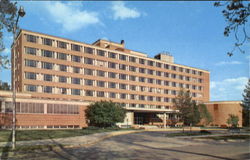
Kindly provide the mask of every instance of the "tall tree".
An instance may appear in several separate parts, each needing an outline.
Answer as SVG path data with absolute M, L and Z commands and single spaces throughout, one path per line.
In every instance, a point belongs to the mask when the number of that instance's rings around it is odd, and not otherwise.
M 238 49 L 241 53 L 245 53 L 244 50 L 242 50 L 241 46 L 243 46 L 245 42 L 249 42 L 250 38 L 249 33 L 250 26 L 248 22 L 249 17 L 250 13 L 250 5 L 249 1 L 237 0 L 228 0 L 230 1 L 222 2 L 216 2 L 215 1 L 214 6 L 218 7 L 221 6 L 225 6 L 225 8 L 222 12 L 228 24 L 227 25 L 224 30 L 224 36 L 228 37 L 232 31 L 234 33 L 235 39 L 236 41 L 232 50 L 227 53 L 230 56 L 232 56 L 235 49 Z M 243 34 L 243 38 L 242 36 Z
M 235 128 L 239 126 L 238 125 L 239 117 L 237 115 L 229 114 L 229 116 L 227 120 L 227 122 L 230 126 Z
M 196 125 L 200 120 L 200 113 L 197 105 L 195 101 L 193 101 L 189 90 L 187 91 L 183 89 L 181 89 L 176 97 L 173 99 L 174 107 L 179 110 L 179 112 L 182 122 L 183 120 L 184 125 Z
M 4 31 L 13 32 L 13 27 L 15 24 L 15 20 L 17 11 L 16 2 L 14 3 L 9 0 L 0 0 L 0 69 L 3 68 L 7 68 L 8 64 L 9 64 L 9 60 L 7 55 L 4 55 L 2 54 L 5 48 L 4 42 L 3 41 Z
M 241 104 L 243 108 L 243 126 L 250 126 L 250 80 L 249 78 L 247 85 L 246 85 L 244 90 L 243 93 L 243 97 L 242 104 Z
M 199 108 L 201 119 L 204 120 L 204 124 L 207 125 L 212 122 L 212 118 L 213 120 L 212 116 L 208 110 L 206 105 L 204 104 L 199 104 Z

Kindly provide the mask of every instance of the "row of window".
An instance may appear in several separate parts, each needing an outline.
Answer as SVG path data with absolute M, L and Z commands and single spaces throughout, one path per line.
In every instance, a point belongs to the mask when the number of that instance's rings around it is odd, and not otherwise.
M 79 106 L 75 105 L 61 104 L 47 104 L 47 114 L 79 114 Z M 20 102 L 16 102 L 16 112 L 19 113 L 39 113 L 44 114 L 45 112 L 45 107 L 43 103 L 36 103 Z M 3 112 L 12 112 L 12 107 L 13 109 L 12 102 L 5 102 L 5 111 Z M 1 102 L 0 104 L 2 104 Z M 1 105 L 0 107 L 1 109 Z
M 82 71 L 84 75 L 92 75 L 92 76 L 96 74 L 97 76 L 113 78 L 118 78 L 118 73 L 112 72 L 107 72 L 100 70 L 95 70 L 87 68 L 81 69 L 83 68 L 78 67 L 74 67 L 70 68 L 69 66 L 60 64 L 58 65 L 53 63 L 45 62 L 41 62 L 41 68 L 46 69 L 52 70 L 57 68 L 58 71 L 68 72 L 71 68 L 73 73 L 80 73 L 81 75 L 81 71 Z M 161 76 L 163 76 L 167 78 L 177 79 L 182 80 L 196 82 L 202 83 L 202 79 L 200 78 L 194 78 L 187 76 L 172 74 L 165 72 L 155 71 L 156 75 Z M 119 79 L 125 80 L 136 81 L 151 83 L 161 84 L 161 80 L 156 80 L 152 78 L 138 77 L 131 75 L 123 74 L 119 74 Z M 38 67 L 38 61 L 37 61 L 26 59 L 25 62 L 25 66 L 32 67 Z M 154 75 L 154 71 L 149 69 L 148 68 L 148 73 L 139 71 L 141 72 L 139 73 L 144 73 L 148 75 L 150 75 L 148 74 Z M 110 64 L 110 68 L 116 68 L 116 67 L 112 65 L 116 65 L 115 63 L 109 62 Z M 145 70 L 147 69 L 141 68 L 139 68 Z M 107 75 L 105 74 L 108 73 Z
M 136 94 L 117 93 L 113 92 L 105 93 L 104 91 L 97 91 L 89 90 L 85 90 L 85 96 L 90 96 L 103 97 L 116 98 L 118 94 L 120 95 L 119 98 L 122 99 L 133 99 L 146 100 L 146 99 L 142 98 L 147 96 L 141 95 L 137 95 L 140 97 L 136 98 L 137 96 Z M 146 89 L 149 89 L 148 92 L 152 92 L 165 94 L 177 95 L 178 93 L 178 91 L 174 90 L 168 90 L 164 89 L 164 90 L 153 88 L 148 88 L 144 86 L 140 86 L 140 91 L 146 91 Z M 58 88 L 57 93 L 59 94 L 61 94 L 70 95 L 70 92 L 72 96 L 73 95 L 83 95 L 82 90 L 80 89 Z M 55 87 L 49 86 L 42 86 L 42 92 L 47 93 L 56 93 L 53 89 Z M 26 85 L 26 91 L 33 92 L 37 92 L 38 90 L 36 85 Z M 202 97 L 202 94 L 193 92 L 192 95 L 194 97 Z M 155 100 L 154 96 L 148 96 L 148 98 L 147 100 L 152 101 L 154 101 Z M 133 89 L 136 90 L 136 86 L 132 85 L 131 86 L 132 91 Z M 125 89 L 126 86 L 121 85 L 119 86 L 123 89 Z M 157 98 L 156 99 L 156 101 L 158 101 Z M 107 95 L 108 93 L 108 97 Z M 160 99 L 159 101 L 161 101 Z M 162 92 L 163 90 L 163 93 Z M 105 95 L 106 93 L 106 96 Z
M 146 60 L 142 58 L 138 58 L 131 56 L 127 56 L 127 55 L 110 52 L 107 52 L 103 50 L 97 49 L 96 51 L 96 55 L 110 58 L 115 59 L 137 63 L 150 66 L 155 66 L 161 68 L 170 69 L 174 71 L 184 72 L 189 73 L 200 75 L 202 75 L 202 72 L 181 67 L 173 66 L 174 65 L 165 64 L 151 60 Z M 69 54 L 61 53 L 57 53 L 57 56 L 55 56 L 55 52 L 47 50 L 41 50 L 42 54 L 42 56 L 64 60 L 67 60 L 67 55 Z M 37 55 L 37 53 L 38 49 L 29 47 L 25 47 L 26 53 L 29 54 Z M 88 47 L 84 47 L 84 51 L 85 53 L 94 54 L 96 49 Z M 77 45 L 75 44 L 71 44 L 71 50 L 77 51 L 81 51 L 82 46 Z M 27 41 L 36 43 L 37 42 L 36 37 L 37 36 L 27 35 L 27 40 Z M 43 38 L 43 44 L 52 46 L 52 40 L 47 38 Z M 81 62 L 81 57 L 79 56 L 71 56 L 71 60 L 77 62 Z M 57 41 L 57 47 L 61 48 L 65 48 L 65 47 L 67 43 L 64 43 L 60 41 Z M 29 37 L 34 37 L 32 38 L 28 38 Z M 60 45 L 63 44 L 65 45 Z M 62 46 L 64 47 L 59 47 Z

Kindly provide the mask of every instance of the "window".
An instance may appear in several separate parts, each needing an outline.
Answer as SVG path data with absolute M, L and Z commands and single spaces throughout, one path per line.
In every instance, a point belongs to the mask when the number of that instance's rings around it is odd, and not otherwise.
M 27 60 L 26 58 L 25 62 L 25 66 L 32 67 L 37 67 L 37 61 L 31 60 Z
M 80 68 L 78 67 L 73 67 L 73 73 L 80 73 Z
M 134 85 L 130 85 L 130 90 L 136 91 L 136 86 Z
M 89 47 L 84 47 L 84 52 L 90 54 L 94 54 L 94 49 Z
M 81 57 L 79 56 L 72 55 L 71 58 L 72 61 L 75 62 L 81 62 Z
M 171 78 L 175 79 L 176 78 L 176 74 L 171 74 Z
M 201 83 L 203 82 L 202 79 L 198 79 L 198 82 Z
M 145 91 L 146 89 L 146 87 L 144 86 L 140 86 L 140 91 Z
M 97 76 L 104 77 L 105 77 L 105 71 L 99 70 L 97 70 Z
M 47 104 L 47 109 L 48 107 L 47 112 L 49 114 L 79 114 L 79 107 L 75 105 L 59 104 Z M 60 126 L 54 126 L 54 128 L 55 128 Z M 69 127 L 71 127 L 70 124 Z M 76 127 L 75 125 L 74 127 Z M 73 126 L 72 127 L 73 129 Z
M 188 84 L 186 84 L 186 88 L 189 89 L 190 87 L 190 85 Z
M 109 52 L 108 55 L 109 58 L 114 58 L 115 59 L 116 58 L 116 54 L 112 52 Z
M 130 75 L 129 78 L 130 81 L 136 81 L 136 76 Z
M 136 58 L 131 56 L 129 56 L 129 61 L 132 62 L 136 62 Z
M 67 77 L 63 76 L 59 76 L 59 82 L 63 83 L 67 83 Z
M 52 46 L 52 39 L 47 38 L 43 38 L 43 44 L 45 45 Z
M 119 74 L 119 79 L 126 80 L 127 79 L 127 75 L 125 74 Z
M 122 93 L 120 95 L 120 99 L 126 99 L 126 94 Z
M 127 66 L 123 64 L 119 64 L 119 69 L 122 70 L 126 70 Z
M 74 84 L 80 84 L 80 78 L 72 78 L 71 81 L 72 79 L 71 83 Z
M 179 79 L 182 80 L 183 80 L 183 76 L 181 75 L 179 75 Z
M 130 97 L 131 100 L 135 100 L 136 99 L 136 95 L 135 94 L 131 94 Z
M 148 83 L 152 83 L 153 84 L 154 83 L 154 79 L 152 78 L 148 78 Z
M 137 72 L 136 71 L 136 67 L 132 66 L 129 66 L 129 71 Z
M 93 70 L 91 69 L 85 68 L 84 70 L 84 74 L 87 75 L 93 75 Z
M 183 83 L 179 83 L 179 87 L 182 88 L 183 88 Z
M 46 74 L 44 74 L 44 81 L 52 81 L 52 75 Z
M 202 90 L 202 86 L 199 86 L 198 89 L 199 90 L 201 91 Z
M 145 77 L 139 77 L 139 82 L 145 82 Z
M 97 55 L 100 56 L 105 56 L 105 51 L 101 50 L 97 50 Z
M 156 66 L 160 68 L 162 67 L 162 64 L 158 62 L 156 62 Z
M 154 74 L 154 70 L 148 69 L 148 74 L 153 75 Z
M 36 73 L 30 72 L 26 72 L 25 74 L 25 78 L 28 79 L 36 80 Z
M 36 92 L 37 90 L 37 86 L 33 85 L 27 85 L 26 88 L 26 90 L 32 92 Z
M 169 77 L 169 73 L 165 72 L 164 73 L 164 77 Z
M 179 67 L 179 71 L 182 72 L 183 72 L 183 68 L 181 67 Z
M 37 37 L 33 35 L 26 35 L 26 38 L 28 42 L 36 43 L 37 41 Z
M 61 41 L 57 41 L 57 47 L 60 48 L 66 49 L 67 47 L 67 43 Z
M 80 89 L 71 89 L 71 95 L 80 95 Z
M 80 45 L 72 44 L 71 45 L 71 50 L 76 51 L 80 51 L 80 47 L 81 49 Z
M 86 90 L 85 92 L 85 96 L 93 96 L 94 95 L 94 91 L 90 90 Z
M 93 82 L 95 82 L 93 80 L 85 79 L 85 85 L 89 86 L 93 86 Z
M 67 66 L 65 65 L 59 65 L 59 71 L 63 71 L 66 72 L 67 70 Z
M 167 69 L 169 69 L 169 65 L 168 64 L 164 64 L 164 68 Z
M 143 95 L 139 95 L 139 100 L 145 100 L 145 96 Z
M 162 74 L 162 72 L 158 71 L 156 71 L 156 75 L 159 76 L 163 75 Z
M 169 86 L 169 81 L 164 81 L 164 85 L 166 86 Z
M 136 106 L 136 104 L 132 103 L 133 104 L 129 104 L 129 107 L 135 108 Z
M 112 92 L 109 93 L 109 98 L 116 98 L 116 93 Z
M 145 68 L 139 68 L 139 72 L 141 73 L 145 73 Z
M 46 93 L 52 93 L 52 87 L 50 86 L 44 86 L 43 88 L 43 92 Z
M 172 90 L 171 93 L 172 95 L 176 95 L 176 91 L 174 90 Z
M 65 88 L 60 88 L 59 90 L 61 94 L 67 94 L 67 89 Z
M 196 86 L 194 85 L 192 85 L 192 89 L 195 90 L 196 90 Z
M 161 97 L 156 97 L 156 101 L 161 102 Z
M 197 72 L 198 71 L 192 70 L 192 74 L 194 74 L 194 76 Z
M 151 87 L 147 89 L 149 90 L 148 91 L 152 93 L 152 91 L 153 93 L 155 89 Z
M 108 77 L 111 78 L 116 78 L 116 73 L 112 72 L 108 72 Z
M 97 97 L 104 97 L 104 92 L 102 91 L 97 91 Z
M 114 82 L 109 82 L 108 85 L 109 88 L 116 88 L 116 83 Z
M 190 77 L 187 76 L 185 79 L 187 80 L 185 81 L 190 81 Z
M 45 57 L 53 58 L 54 56 L 54 52 L 46 50 L 42 50 L 42 56 Z
M 168 94 L 168 90 L 166 89 L 164 89 L 164 94 Z
M 36 48 L 25 47 L 25 53 L 27 54 L 36 55 Z
M 119 84 L 119 89 L 126 89 L 126 86 L 128 85 L 124 84 Z
M 108 66 L 109 68 L 113 68 L 116 69 L 116 63 L 110 62 L 108 62 Z
M 150 66 L 154 66 L 154 62 L 149 60 L 148 59 L 147 64 Z
M 176 66 L 172 66 L 172 68 L 171 69 L 175 71 L 178 69 L 176 69 L 177 67 Z
M 97 81 L 97 86 L 100 87 L 105 87 L 105 82 L 103 81 Z
M 42 68 L 47 69 L 51 69 L 49 70 L 53 69 L 53 65 L 55 64 L 47 62 L 42 62 Z
M 57 53 L 57 59 L 63 60 L 67 60 L 67 54 L 63 53 Z
M 122 60 L 126 61 L 127 57 L 126 55 L 120 54 L 119 55 L 119 59 Z
M 140 64 L 145 64 L 145 60 L 140 58 L 139 61 Z
M 156 80 L 156 84 L 161 85 L 161 83 L 162 81 L 158 79 Z
M 143 104 L 139 104 L 139 108 L 145 108 L 145 105 Z
M 176 87 L 176 82 L 172 82 L 172 87 Z
M 153 101 L 154 97 L 152 96 L 148 96 L 147 99 L 149 101 Z
M 203 72 L 199 71 L 198 73 L 201 77 L 203 74 Z
M 186 73 L 190 73 L 190 69 L 186 69 Z
M 164 98 L 164 102 L 169 102 L 169 98 L 165 97 Z
M 84 58 L 84 63 L 87 64 L 93 65 L 93 59 L 89 58 Z

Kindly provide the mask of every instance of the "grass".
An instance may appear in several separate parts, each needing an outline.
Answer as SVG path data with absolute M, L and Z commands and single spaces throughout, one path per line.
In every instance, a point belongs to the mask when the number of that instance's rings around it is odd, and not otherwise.
M 201 132 L 189 132 L 187 131 L 183 133 L 183 132 L 174 133 L 170 133 L 166 134 L 166 137 L 170 137 L 185 136 L 193 136 L 204 135 L 208 135 L 213 134 L 211 132 L 204 130 L 199 131 Z
M 221 140 L 225 140 L 223 141 L 232 140 L 246 140 L 250 139 L 250 135 L 229 135 L 227 136 L 220 136 L 206 137 L 202 137 L 202 139 L 206 139 Z
M 108 132 L 112 131 L 125 130 L 131 130 L 131 128 L 126 129 L 112 128 L 87 128 L 85 129 L 77 129 L 53 130 L 17 130 L 16 133 L 16 141 L 21 141 L 40 140 L 47 139 L 71 137 L 87 135 L 97 133 Z M 6 142 L 11 140 L 11 131 L 9 130 L 0 130 L 0 142 Z

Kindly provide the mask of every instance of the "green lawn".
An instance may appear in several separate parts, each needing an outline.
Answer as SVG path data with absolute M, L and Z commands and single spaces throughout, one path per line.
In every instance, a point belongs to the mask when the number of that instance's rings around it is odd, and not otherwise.
M 104 129 L 100 128 L 87 128 L 85 129 L 77 129 L 53 130 L 17 130 L 16 135 L 16 140 L 19 141 L 39 140 L 46 139 L 57 138 L 72 137 L 85 135 L 97 133 L 114 131 L 123 130 L 133 130 L 131 129 L 126 129 L 108 128 Z M 2 142 L 11 141 L 11 130 L 0 130 L 0 142 Z

